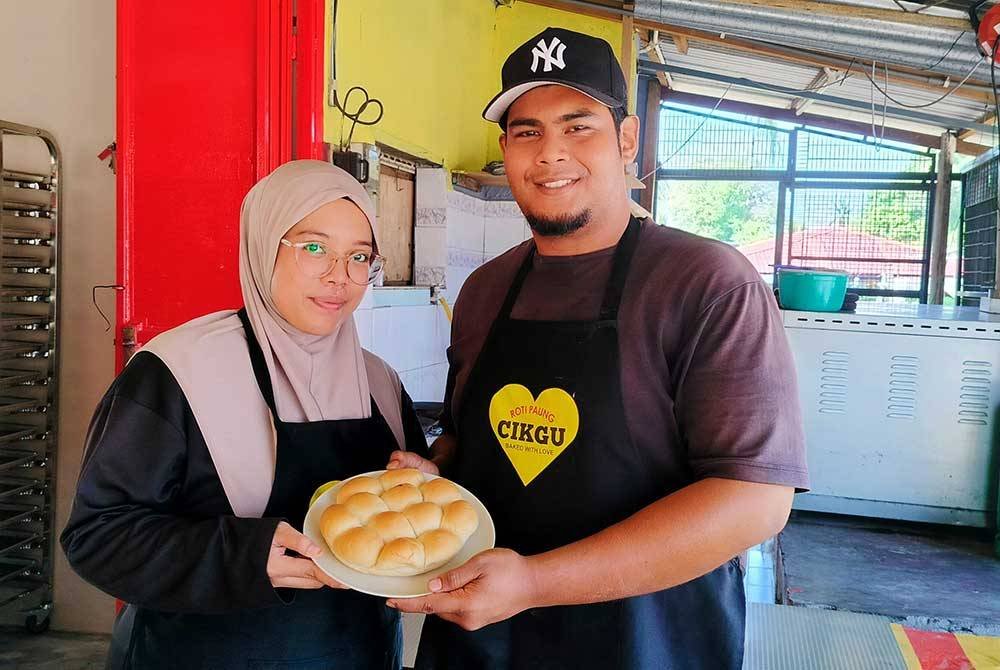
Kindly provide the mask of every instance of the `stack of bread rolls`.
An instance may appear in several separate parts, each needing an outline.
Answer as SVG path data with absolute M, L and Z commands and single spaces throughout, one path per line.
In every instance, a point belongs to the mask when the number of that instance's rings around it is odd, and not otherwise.
M 427 572 L 445 564 L 455 556 L 478 527 L 479 519 L 474 507 L 463 499 L 457 486 L 444 478 L 428 479 L 417 469 L 389 470 L 380 476 L 361 476 L 349 480 L 337 491 L 336 502 L 325 510 L 320 521 L 320 531 L 334 555 L 347 566 L 362 573 L 383 576 L 412 576 Z

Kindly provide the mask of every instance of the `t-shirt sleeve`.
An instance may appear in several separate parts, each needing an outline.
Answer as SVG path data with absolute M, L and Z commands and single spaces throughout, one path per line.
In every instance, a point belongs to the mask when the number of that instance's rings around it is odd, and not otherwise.
M 763 281 L 752 281 L 726 292 L 703 309 L 697 320 L 686 349 L 689 359 L 677 393 L 675 409 L 681 434 L 685 436 L 688 463 L 697 479 L 714 477 L 790 486 L 802 491 L 809 487 L 801 414 L 794 363 L 773 294 Z

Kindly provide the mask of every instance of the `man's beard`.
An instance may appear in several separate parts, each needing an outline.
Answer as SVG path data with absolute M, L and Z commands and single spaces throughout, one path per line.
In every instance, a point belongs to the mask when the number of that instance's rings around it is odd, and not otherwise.
M 539 235 L 545 237 L 554 237 L 568 235 L 588 225 L 591 218 L 591 210 L 586 209 L 574 215 L 566 215 L 553 218 L 534 215 L 525 213 L 525 217 L 532 230 Z

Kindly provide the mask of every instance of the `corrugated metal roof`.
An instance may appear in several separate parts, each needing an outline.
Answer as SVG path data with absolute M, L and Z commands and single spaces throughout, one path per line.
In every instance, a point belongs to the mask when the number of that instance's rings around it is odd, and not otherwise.
M 962 77 L 980 57 L 972 33 L 937 26 L 930 17 L 920 19 L 921 23 L 908 25 L 850 14 L 846 6 L 871 6 L 870 2 L 833 3 L 845 5 L 844 15 L 796 10 L 722 0 L 636 0 L 635 16 L 659 23 L 746 38 L 844 56 L 886 61 L 899 66 L 928 69 L 954 77 Z M 948 12 L 948 17 L 968 26 L 968 20 L 961 12 Z M 939 7 L 927 12 L 941 13 Z
M 822 68 L 802 63 L 784 61 L 774 57 L 727 48 L 723 45 L 689 40 L 687 54 L 680 53 L 669 36 L 661 33 L 661 50 L 668 64 L 750 80 L 764 84 L 806 90 L 811 88 Z M 931 114 L 955 119 L 961 122 L 975 122 L 992 108 L 986 102 L 952 95 L 926 109 Z M 835 84 L 825 89 L 823 93 L 864 103 L 871 104 L 873 87 L 858 65 L 854 65 L 848 78 L 842 80 L 839 74 L 834 77 Z M 913 105 L 929 103 L 949 91 L 944 88 L 932 90 L 905 85 L 891 78 L 887 90 L 891 96 L 904 103 Z M 727 88 L 726 84 L 680 75 L 671 75 L 678 90 L 720 96 Z M 788 108 L 797 96 L 772 91 L 733 86 L 727 97 L 748 100 L 737 93 L 751 91 L 754 95 L 770 98 L 770 104 L 781 100 L 781 106 Z M 826 103 L 811 103 L 810 112 L 858 120 L 867 118 L 864 110 L 848 111 Z M 937 134 L 948 128 L 937 124 L 889 119 L 886 125 Z M 874 96 L 877 123 L 881 124 L 883 97 L 876 89 Z M 884 89 L 884 71 L 880 65 L 875 78 Z M 896 103 L 889 101 L 888 107 L 895 107 Z

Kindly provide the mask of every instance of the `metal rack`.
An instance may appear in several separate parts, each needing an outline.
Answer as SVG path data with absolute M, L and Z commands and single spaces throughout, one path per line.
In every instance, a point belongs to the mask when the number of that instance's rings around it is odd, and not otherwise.
M 48 629 L 52 607 L 52 579 L 55 542 L 54 517 L 55 465 L 57 425 L 57 285 L 59 214 L 61 210 L 60 153 L 53 136 L 41 129 L 0 121 L 0 615 L 21 618 L 28 629 L 35 633 Z M 19 148 L 41 141 L 48 163 L 28 170 L 12 169 L 7 141 L 17 143 Z

